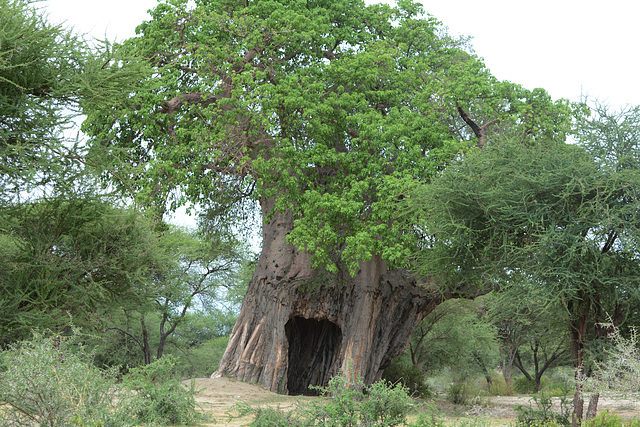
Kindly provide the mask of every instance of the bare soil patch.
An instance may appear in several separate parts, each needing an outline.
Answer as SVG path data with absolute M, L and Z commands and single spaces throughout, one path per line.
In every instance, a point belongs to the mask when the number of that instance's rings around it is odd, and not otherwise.
M 252 419 L 250 417 L 230 419 L 229 414 L 235 414 L 234 405 L 243 402 L 253 406 L 265 406 L 278 407 L 285 410 L 294 408 L 296 404 L 302 405 L 313 400 L 324 399 L 320 397 L 296 396 L 282 395 L 268 391 L 260 385 L 243 382 L 232 378 L 224 377 L 220 378 L 201 378 L 195 379 L 196 389 L 201 390 L 195 400 L 212 419 L 206 426 L 244 426 Z M 481 417 L 491 419 L 493 425 L 498 426 L 502 425 L 507 426 L 515 420 L 517 413 L 514 408 L 518 405 L 532 405 L 535 409 L 535 404 L 530 396 L 494 396 L 483 398 L 479 404 L 471 407 L 454 405 L 443 399 L 436 399 L 436 405 L 446 418 L 454 422 L 457 417 Z M 601 396 L 599 403 L 599 411 L 607 409 L 614 411 L 625 420 L 640 416 L 640 399 L 629 398 L 623 399 L 613 399 Z M 553 408 L 559 410 L 560 398 L 553 398 Z

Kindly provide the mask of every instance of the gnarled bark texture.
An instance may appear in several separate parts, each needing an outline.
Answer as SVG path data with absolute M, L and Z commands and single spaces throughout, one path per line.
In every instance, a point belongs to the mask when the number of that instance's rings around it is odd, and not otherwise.
M 415 278 L 407 271 L 386 269 L 384 262 L 378 258 L 362 263 L 356 276 L 330 274 L 319 270 L 312 269 L 308 254 L 297 250 L 286 242 L 286 236 L 293 226 L 291 214 L 276 212 L 263 228 L 263 247 L 256 271 L 247 291 L 238 320 L 233 330 L 225 353 L 214 376 L 231 375 L 245 381 L 261 383 L 270 390 L 284 393 L 299 394 L 314 392 L 308 387 L 326 385 L 331 377 L 342 372 L 348 375 L 356 375 L 367 385 L 379 379 L 384 368 L 405 349 L 415 328 L 422 318 L 445 299 L 439 292 L 429 292 L 418 286 Z M 271 212 L 271 203 L 263 203 L 263 213 Z

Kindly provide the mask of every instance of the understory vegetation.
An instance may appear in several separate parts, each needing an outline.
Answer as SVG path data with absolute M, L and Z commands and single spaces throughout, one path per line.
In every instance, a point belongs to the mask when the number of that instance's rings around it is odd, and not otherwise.
M 27 426 L 54 427 L 75 425 L 114 427 L 144 425 L 189 425 L 198 424 L 204 419 L 202 412 L 198 410 L 194 397 L 197 392 L 192 385 L 185 388 L 175 370 L 175 363 L 171 357 L 165 357 L 145 366 L 132 369 L 122 377 L 116 367 L 105 370 L 97 368 L 94 364 L 94 356 L 82 345 L 79 334 L 66 337 L 56 335 L 45 335 L 35 333 L 32 339 L 13 344 L 0 354 L 0 426 Z

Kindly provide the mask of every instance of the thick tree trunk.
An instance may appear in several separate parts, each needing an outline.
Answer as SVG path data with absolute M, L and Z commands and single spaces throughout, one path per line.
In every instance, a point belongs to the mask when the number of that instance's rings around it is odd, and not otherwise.
M 247 291 L 238 320 L 233 330 L 225 353 L 214 376 L 231 375 L 248 382 L 260 383 L 270 390 L 284 393 L 297 394 L 314 392 L 309 386 L 325 386 L 332 376 L 341 373 L 356 376 L 368 385 L 380 378 L 385 367 L 405 349 L 415 328 L 424 316 L 445 299 L 440 292 L 428 292 L 406 271 L 388 271 L 383 261 L 377 258 L 361 263 L 359 271 L 354 278 L 346 274 L 334 274 L 312 269 L 308 254 L 297 250 L 286 242 L 286 235 L 292 229 L 293 221 L 289 213 L 275 212 L 263 227 L 263 247 L 256 271 Z M 271 203 L 262 202 L 263 214 L 271 213 Z

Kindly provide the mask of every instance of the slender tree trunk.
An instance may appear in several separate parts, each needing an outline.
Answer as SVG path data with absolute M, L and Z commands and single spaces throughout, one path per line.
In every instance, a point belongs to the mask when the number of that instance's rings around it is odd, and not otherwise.
M 142 347 L 144 358 L 145 365 L 151 364 L 151 349 L 149 343 L 148 335 L 148 331 L 146 325 L 144 313 L 143 312 L 140 316 L 142 334 L 143 338 L 142 343 Z
M 480 356 L 480 355 L 474 352 L 473 355 L 474 359 L 481 369 L 482 371 L 488 386 L 491 386 L 492 382 L 492 379 L 486 365 Z
M 424 317 L 448 296 L 424 289 L 408 271 L 389 271 L 382 260 L 376 257 L 362 264 L 355 278 L 345 274 L 332 274 L 312 268 L 308 254 L 297 250 L 286 242 L 286 236 L 293 226 L 293 219 L 288 212 L 274 212 L 263 227 L 263 247 L 255 273 L 249 285 L 238 320 L 233 330 L 225 353 L 214 376 L 231 375 L 245 381 L 260 383 L 272 391 L 294 394 L 310 393 L 310 386 L 324 386 L 332 376 L 342 373 L 359 377 L 367 385 L 379 379 L 384 368 L 407 347 L 413 331 Z M 271 200 L 262 201 L 264 219 L 273 210 Z
M 590 397 L 588 408 L 586 414 L 585 419 L 591 419 L 595 417 L 597 413 L 597 409 L 599 398 L 599 393 L 596 393 Z
M 503 377 L 508 388 L 511 389 L 511 378 L 514 358 L 514 354 L 511 348 L 512 347 L 499 345 L 499 353 L 501 358 L 502 364 Z
M 581 425 L 584 411 L 584 401 L 582 397 L 582 380 L 583 372 L 584 368 L 581 366 L 577 368 L 575 375 L 576 385 L 576 389 L 574 393 L 573 403 L 572 420 L 572 427 L 578 427 Z
M 571 329 L 572 351 L 576 368 L 575 376 L 576 388 L 573 401 L 572 423 L 572 427 L 577 427 L 581 425 L 584 412 L 584 402 L 582 390 L 582 382 L 585 376 L 584 367 L 584 347 L 583 338 L 586 333 L 586 317 L 583 313 L 573 324 Z

